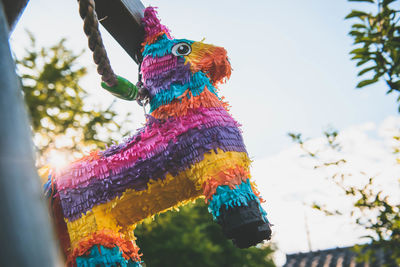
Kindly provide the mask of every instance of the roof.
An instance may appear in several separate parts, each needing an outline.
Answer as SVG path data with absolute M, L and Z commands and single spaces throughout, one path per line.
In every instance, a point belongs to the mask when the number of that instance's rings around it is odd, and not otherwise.
M 287 254 L 286 256 L 287 262 L 282 266 L 287 267 L 373 267 L 382 266 L 399 267 L 390 256 L 391 256 L 391 253 L 383 250 L 383 248 L 377 249 L 373 252 L 375 259 L 373 263 L 363 262 L 359 262 L 356 260 L 357 254 L 354 252 L 353 247 L 346 247 L 342 248 L 337 248 L 303 253 Z

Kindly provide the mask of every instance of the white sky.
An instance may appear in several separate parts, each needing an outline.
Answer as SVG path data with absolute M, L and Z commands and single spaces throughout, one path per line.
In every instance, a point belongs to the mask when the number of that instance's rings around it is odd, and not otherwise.
M 232 106 L 231 112 L 242 125 L 249 153 L 254 160 L 253 175 L 258 182 L 260 189 L 268 203 L 267 209 L 275 226 L 275 239 L 283 253 L 308 250 L 304 232 L 304 213 L 307 213 L 310 228 L 313 249 L 355 244 L 359 235 L 347 222 L 321 216 L 301 204 L 322 197 L 330 203 L 336 203 L 334 186 L 324 180 L 323 175 L 309 169 L 311 163 L 305 163 L 287 136 L 287 132 L 298 131 L 317 139 L 329 125 L 343 131 L 344 140 L 348 146 L 347 155 L 356 159 L 355 171 L 365 169 L 368 165 L 373 173 L 388 167 L 395 171 L 383 174 L 389 182 L 395 179 L 392 174 L 399 169 L 392 165 L 393 156 L 387 143 L 390 137 L 381 134 L 388 125 L 399 128 L 397 117 L 397 108 L 396 95 L 384 95 L 387 89 L 384 82 L 361 90 L 354 89 L 357 82 L 355 63 L 350 61 L 351 39 L 347 35 L 351 23 L 343 20 L 346 14 L 358 4 L 351 4 L 346 1 L 310 0 L 299 1 L 293 0 L 257 0 L 241 1 L 237 0 L 199 1 L 170 0 L 166 1 L 144 0 L 144 5 L 158 6 L 162 22 L 168 26 L 175 37 L 200 40 L 205 36 L 206 42 L 225 47 L 234 69 L 231 80 L 222 88 L 221 94 L 225 96 Z M 11 38 L 11 44 L 16 54 L 20 54 L 27 40 L 24 30 L 29 29 L 37 38 L 39 44 L 50 46 L 65 36 L 68 40 L 67 45 L 77 51 L 87 48 L 76 1 L 46 0 L 31 0 Z M 113 68 L 118 74 L 136 82 L 137 66 L 104 30 L 103 35 Z M 90 54 L 86 53 L 81 60 L 83 65 L 90 66 L 91 74 L 83 81 L 83 87 L 94 94 L 91 101 L 109 104 L 114 99 L 101 89 Z M 122 113 L 128 111 L 134 112 L 138 127 L 143 121 L 143 111 L 133 102 L 117 100 L 117 108 Z
M 275 226 L 273 229 L 275 233 L 274 239 L 278 244 L 280 251 L 277 256 L 280 264 L 282 261 L 282 252 L 291 253 L 308 251 L 305 222 L 307 216 L 312 250 L 336 247 L 348 246 L 369 241 L 358 237 L 369 234 L 354 224 L 355 220 L 348 217 L 352 204 L 352 198 L 346 197 L 340 189 L 333 182 L 331 178 L 333 173 L 351 173 L 353 177 L 347 177 L 344 183 L 360 186 L 365 185 L 370 177 L 374 177 L 375 190 L 383 190 L 396 203 L 400 202 L 399 186 L 400 166 L 396 161 L 396 156 L 393 152 L 393 136 L 400 127 L 400 117 L 393 116 L 386 119 L 378 125 L 372 122 L 359 125 L 355 125 L 345 129 L 339 134 L 338 139 L 342 147 L 341 153 L 334 153 L 328 149 L 320 151 L 318 160 L 311 160 L 299 147 L 294 145 L 271 156 L 255 160 L 252 172 L 262 194 L 266 199 L 265 207 L 269 214 L 269 218 Z M 315 202 L 326 205 L 330 210 L 338 209 L 346 214 L 346 216 L 328 217 L 309 207 Z M 322 168 L 315 171 L 314 167 L 322 162 L 333 162 L 343 158 L 348 162 L 340 168 Z M 317 137 L 306 142 L 306 146 L 312 151 L 323 148 L 326 142 L 324 137 Z M 361 172 L 367 174 L 362 176 Z

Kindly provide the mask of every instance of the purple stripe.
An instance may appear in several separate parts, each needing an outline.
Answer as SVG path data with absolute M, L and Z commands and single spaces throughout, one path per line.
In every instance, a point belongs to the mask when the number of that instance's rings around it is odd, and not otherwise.
M 137 144 L 141 139 L 141 135 L 144 131 L 148 131 L 153 128 L 153 126 L 160 128 L 158 125 L 162 124 L 166 125 L 169 124 L 168 127 L 171 127 L 170 123 L 176 123 L 177 118 L 171 118 L 166 121 L 162 121 L 157 119 L 150 115 L 146 115 L 147 120 L 146 125 L 142 128 L 138 129 L 136 134 L 120 144 L 111 146 L 101 154 L 104 156 L 109 157 L 118 153 Z M 209 122 L 205 123 L 209 125 L 208 127 L 213 127 L 219 125 L 223 122 L 223 126 L 234 126 L 232 125 L 240 126 L 229 114 L 224 108 L 218 107 L 205 109 L 203 108 L 191 110 L 185 117 L 189 117 L 196 116 L 199 120 L 203 119 L 200 117 L 207 117 Z M 159 131 L 164 131 L 163 129 Z
M 159 120 L 153 119 L 145 128 L 140 135 L 140 139 L 131 138 L 132 142 L 120 146 L 123 150 L 114 149 L 113 152 L 119 152 L 107 157 L 103 155 L 97 159 L 78 161 L 72 164 L 66 169 L 62 170 L 57 176 L 57 188 L 60 190 L 87 185 L 94 180 L 107 178 L 123 171 L 133 166 L 137 160 L 145 158 L 150 158 L 166 148 L 171 140 L 175 140 L 182 134 L 186 132 L 190 129 L 199 129 L 203 127 L 228 126 L 234 127 L 238 125 L 227 112 L 222 108 L 197 108 L 199 109 L 189 110 L 187 116 L 176 117 L 166 120 Z
M 143 79 L 146 87 L 149 91 L 151 98 L 162 90 L 168 90 L 172 84 L 184 84 L 190 82 L 191 75 L 190 64 L 185 64 L 184 58 L 177 57 L 173 55 L 166 55 L 168 56 L 154 58 L 149 56 L 146 56 L 143 61 L 141 70 L 143 75 Z
M 152 77 L 145 79 L 145 84 L 149 91 L 151 98 L 162 90 L 169 90 L 172 84 L 178 84 L 182 85 L 189 82 L 191 77 L 191 73 L 190 69 L 189 64 L 184 65 L 184 62 L 181 63 L 174 68 L 161 73 Z
M 81 213 L 85 213 L 92 208 L 95 204 L 105 203 L 114 198 L 121 195 L 127 188 L 132 188 L 138 191 L 145 190 L 150 179 L 155 180 L 164 179 L 167 173 L 175 176 L 180 172 L 188 168 L 192 165 L 204 159 L 204 154 L 211 150 L 217 151 L 217 147 L 225 151 L 247 152 L 243 143 L 240 130 L 235 127 L 219 127 L 196 129 L 192 129 L 181 135 L 175 143 L 170 142 L 166 149 L 149 159 L 138 160 L 134 166 L 117 175 L 101 180 L 97 180 L 83 188 L 76 188 L 63 190 L 59 192 L 64 212 L 64 216 L 72 221 L 80 217 Z

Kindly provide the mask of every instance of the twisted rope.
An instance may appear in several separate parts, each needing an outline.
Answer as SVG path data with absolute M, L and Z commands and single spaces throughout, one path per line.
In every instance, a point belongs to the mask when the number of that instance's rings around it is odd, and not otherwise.
M 88 39 L 88 44 L 89 48 L 93 53 L 93 57 L 94 61 L 97 66 L 97 71 L 101 76 L 102 81 L 104 81 L 108 86 L 112 87 L 118 84 L 117 78 L 114 72 L 111 67 L 101 36 L 98 25 L 99 25 L 97 15 L 95 11 L 95 4 L 94 0 L 78 0 L 79 4 L 79 11 L 80 15 L 84 22 L 84 31 Z

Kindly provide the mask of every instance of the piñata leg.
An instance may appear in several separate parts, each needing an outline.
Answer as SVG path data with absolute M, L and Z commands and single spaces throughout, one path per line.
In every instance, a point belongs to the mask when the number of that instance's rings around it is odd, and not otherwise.
M 108 248 L 101 245 L 95 245 L 88 251 L 86 255 L 80 256 L 76 258 L 76 266 L 79 267 L 99 267 L 97 266 L 106 267 L 140 267 L 142 266 L 139 261 L 134 261 L 131 259 L 126 259 L 123 254 L 121 248 L 117 247 Z
M 65 219 L 63 213 L 59 195 L 53 183 L 54 179 L 50 173 L 47 183 L 44 186 L 45 193 L 49 199 L 52 214 L 55 220 L 56 231 L 66 258 L 68 267 L 115 267 L 119 266 L 124 267 L 141 267 L 140 260 L 139 249 L 136 244 L 133 232 L 135 225 L 124 228 L 118 225 L 116 219 L 108 215 L 110 212 L 107 205 L 101 204 L 96 206 L 90 211 L 76 218 Z
M 110 267 L 114 267 L 118 266 L 125 267 L 140 267 L 140 257 L 138 253 L 139 249 L 136 244 L 133 235 L 133 231 L 127 234 L 117 232 L 111 229 L 98 229 L 94 232 L 86 235 L 72 243 L 72 250 L 68 258 L 68 266 L 87 267 L 95 267 L 99 266 Z
M 108 267 L 117 266 L 140 266 L 140 260 L 139 249 L 135 242 L 135 238 L 133 234 L 134 226 L 124 229 L 118 225 L 116 219 L 110 216 L 106 205 L 97 205 L 91 211 L 72 221 L 67 221 L 68 230 L 71 241 L 71 251 L 68 257 L 69 266 L 86 267 L 91 267 L 104 266 Z
M 209 204 L 208 207 L 214 218 L 222 227 L 227 238 L 231 239 L 236 246 L 240 248 L 247 248 L 256 244 L 266 239 L 270 239 L 271 233 L 270 225 L 266 217 L 266 213 L 259 203 L 263 200 L 259 196 L 259 194 L 255 187 L 250 181 L 248 170 L 239 167 L 226 170 L 221 172 L 213 178 L 206 181 L 203 185 L 206 200 Z

